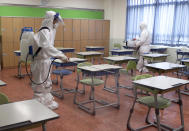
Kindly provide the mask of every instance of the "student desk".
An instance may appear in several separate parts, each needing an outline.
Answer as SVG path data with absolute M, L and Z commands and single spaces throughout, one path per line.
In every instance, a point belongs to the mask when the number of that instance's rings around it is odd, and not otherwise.
M 124 63 L 128 63 L 128 61 L 132 60 L 133 61 L 137 61 L 137 59 L 133 57 L 125 56 L 114 56 L 112 57 L 104 57 L 105 60 L 112 64 L 119 64 L 120 65 Z M 110 91 L 111 92 L 115 92 L 115 90 L 114 89 L 105 87 L 104 89 Z M 126 86 L 120 85 L 119 87 L 128 89 L 132 89 L 130 87 L 126 87 Z
M 122 65 L 120 64 L 126 63 L 131 60 L 136 61 L 137 59 L 133 57 L 125 56 L 114 56 L 112 57 L 104 57 L 104 60 L 108 61 L 108 62 L 113 64 L 117 64 Z
M 103 53 L 94 51 L 88 51 L 86 52 L 80 52 L 76 53 L 77 55 L 78 56 L 85 59 L 91 59 L 92 61 L 93 64 L 94 62 L 94 58 L 99 58 L 100 61 L 100 57 L 104 54 Z
M 59 59 L 56 59 L 53 63 L 53 65 L 57 66 L 56 67 L 56 68 L 59 67 L 64 67 L 73 66 L 77 66 L 78 63 L 81 63 L 87 61 L 87 59 L 76 58 L 72 57 L 74 58 L 69 58 L 69 62 L 63 62 Z
M 54 60 L 53 64 L 56 68 L 57 69 L 59 67 L 66 67 L 75 66 L 73 67 L 77 66 L 77 64 L 88 61 L 86 59 L 76 58 L 71 58 L 70 57 L 69 62 L 63 62 L 59 59 Z M 53 83 L 57 84 L 58 83 L 58 79 L 56 74 L 56 78 L 57 79 L 53 80 Z M 75 69 L 74 70 L 75 72 Z
M 130 47 L 125 45 L 122 47 L 125 49 L 134 49 L 134 47 Z
M 151 47 L 150 51 L 153 53 L 163 53 L 168 49 L 165 47 Z
M 86 51 L 104 51 L 104 47 L 102 46 L 86 46 L 85 49 L 86 47 Z
M 57 49 L 63 52 L 64 53 L 70 53 L 68 52 L 72 53 L 76 50 L 73 48 L 68 48 L 58 47 L 54 47 Z
M 189 66 L 189 59 L 185 59 L 187 60 L 181 60 L 181 62 L 185 62 L 183 63 L 187 66 Z
M 0 80 L 0 86 L 4 86 L 7 85 L 4 81 Z
M 15 52 L 14 50 L 15 55 L 17 56 L 21 56 L 21 51 L 20 50 L 16 50 Z
M 64 53 L 71 53 L 71 55 L 72 57 L 75 50 L 74 48 L 68 48 L 58 47 L 54 47 L 57 49 L 63 52 Z
M 174 129 L 166 125 L 164 125 L 160 123 L 159 114 L 159 109 L 157 103 L 157 95 L 159 94 L 163 94 L 167 92 L 174 91 L 172 90 L 177 90 L 178 92 L 178 96 L 179 102 L 176 104 L 179 104 L 180 113 L 181 125 L 178 129 L 180 130 L 184 130 L 184 123 L 183 108 L 182 101 L 180 93 L 180 87 L 189 83 L 189 81 L 187 80 L 183 80 L 181 79 L 164 76 L 155 76 L 157 77 L 152 77 L 150 78 L 133 81 L 135 92 L 135 99 L 134 99 L 132 107 L 130 111 L 129 118 L 127 122 L 127 127 L 129 127 L 131 131 L 132 130 L 133 130 L 130 124 L 130 120 L 132 112 L 133 112 L 134 108 L 137 98 L 137 92 L 136 90 L 137 86 L 140 86 L 147 90 L 150 89 L 154 91 L 154 92 L 151 93 L 155 96 L 154 97 L 156 110 L 156 118 L 157 122 L 152 122 L 151 125 L 153 126 L 157 126 L 158 130 L 159 131 L 160 131 L 160 127 L 169 128 L 167 129 L 172 130 Z
M 144 60 L 145 59 L 146 59 L 150 61 L 150 63 L 159 62 L 165 62 L 168 55 L 169 54 L 144 54 L 142 55 Z
M 149 64 L 145 65 L 149 70 L 153 72 L 153 73 L 158 72 L 160 76 L 162 73 L 174 72 L 177 72 L 181 69 L 187 66 L 183 65 L 177 64 L 166 62 L 159 62 L 161 63 L 157 63 Z
M 0 130 L 10 130 L 22 128 L 30 128 L 33 126 L 42 125 L 44 131 L 46 130 L 45 125 L 46 122 L 50 120 L 56 119 L 60 116 L 42 104 L 37 101 L 33 99 L 34 100 L 28 100 L 22 101 L 6 104 L 0 105 Z
M 79 107 L 88 113 L 95 115 L 96 109 L 103 108 L 103 107 L 112 106 L 118 108 L 120 107 L 120 102 L 119 87 L 119 83 L 118 79 L 119 75 L 119 69 L 123 68 L 122 67 L 113 65 L 105 64 L 100 64 L 102 65 L 98 65 L 86 66 L 78 67 L 82 72 L 83 74 L 91 78 L 92 81 L 92 85 L 94 85 L 94 77 L 96 76 L 113 75 L 114 75 L 116 88 L 116 92 L 115 92 L 117 100 L 118 101 L 114 102 L 111 103 L 104 100 L 96 100 L 94 95 L 93 95 L 93 99 L 89 98 L 89 100 L 80 102 L 77 103 Z M 94 108 L 90 109 L 85 104 L 93 102 L 93 107 Z M 76 100 L 77 90 L 79 85 L 79 81 L 77 81 L 77 84 L 75 93 L 74 100 Z M 95 94 L 94 89 L 96 87 L 92 86 L 91 87 L 91 92 L 90 94 Z M 95 102 L 96 103 L 103 105 L 101 106 L 96 106 Z M 106 84 L 105 82 L 104 84 Z
M 135 50 L 131 49 L 125 49 L 121 50 L 111 50 L 111 54 L 114 55 L 119 55 L 117 56 L 126 55 L 132 55 Z
M 181 57 L 184 58 L 184 56 L 189 56 L 189 51 L 184 51 L 180 50 L 176 52 L 178 53 L 183 56 Z
M 185 89 L 186 90 L 181 90 L 181 93 L 187 95 L 189 95 L 188 90 L 189 92 L 189 90 L 186 86 Z M 181 60 L 181 62 L 183 62 L 188 68 L 189 66 L 189 59 L 185 59 L 187 60 Z M 188 78 L 189 76 L 189 72 L 187 68 L 187 71 L 182 72 L 187 75 Z

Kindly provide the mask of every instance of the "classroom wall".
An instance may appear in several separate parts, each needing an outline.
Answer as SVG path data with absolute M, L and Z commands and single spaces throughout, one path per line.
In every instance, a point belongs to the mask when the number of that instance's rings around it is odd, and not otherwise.
M 45 2 L 41 2 L 41 0 L 6 0 L 1 0 L 0 3 L 1 4 L 7 3 L 10 4 L 16 4 L 33 5 L 42 5 L 54 7 L 73 8 L 78 8 L 95 9 L 104 9 L 104 1 L 102 0 L 42 0 L 43 1 Z
M 110 49 L 114 48 L 113 47 L 114 42 L 115 43 L 119 43 L 123 44 L 123 40 L 125 39 L 125 31 L 126 15 L 126 0 L 104 0 L 104 17 L 105 19 L 109 19 L 111 21 L 110 26 Z

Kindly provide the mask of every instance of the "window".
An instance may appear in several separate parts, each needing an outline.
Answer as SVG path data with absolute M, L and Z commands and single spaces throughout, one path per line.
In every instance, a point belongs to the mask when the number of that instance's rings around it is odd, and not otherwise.
M 127 0 L 127 17 L 126 30 L 126 34 L 125 39 L 128 40 L 139 36 L 140 32 L 139 28 L 139 24 L 143 21 L 145 21 L 148 25 L 148 30 L 151 32 L 152 36 L 152 44 L 158 44 L 174 46 L 189 46 L 189 0 Z

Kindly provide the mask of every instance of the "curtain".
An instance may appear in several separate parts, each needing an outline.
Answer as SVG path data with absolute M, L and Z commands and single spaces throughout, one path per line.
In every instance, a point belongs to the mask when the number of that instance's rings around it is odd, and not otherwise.
M 157 44 L 173 46 L 189 46 L 189 0 L 127 0 L 127 12 L 126 25 L 126 29 L 125 40 L 129 40 L 133 38 L 139 37 L 140 31 L 139 27 L 140 23 L 144 21 L 148 24 L 148 29 L 150 32 L 152 36 L 152 44 Z

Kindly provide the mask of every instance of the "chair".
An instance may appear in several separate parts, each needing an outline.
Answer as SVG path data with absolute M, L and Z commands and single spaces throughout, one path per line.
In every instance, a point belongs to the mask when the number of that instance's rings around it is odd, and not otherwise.
M 56 69 L 57 70 L 53 70 L 52 73 L 53 74 L 57 75 L 58 76 L 59 74 L 60 78 L 60 89 L 58 90 L 52 90 L 51 93 L 55 96 L 61 99 L 64 99 L 64 94 L 74 92 L 74 89 L 68 89 L 63 87 L 63 77 L 68 75 L 72 74 L 72 71 L 64 69 L 60 70 Z
M 129 115 L 127 122 L 127 129 L 132 130 L 141 130 L 145 128 L 150 126 L 154 126 L 154 124 L 153 123 L 149 121 L 149 114 L 151 110 L 151 108 L 156 108 L 154 97 L 155 96 L 143 96 L 139 98 L 137 98 L 137 89 L 139 89 L 145 91 L 153 93 L 151 94 L 156 94 L 157 91 L 156 90 L 152 90 L 148 88 L 144 88 L 141 86 L 136 86 L 134 87 L 135 97 L 134 102 L 130 110 Z M 140 104 L 144 105 L 148 107 L 147 116 L 146 114 L 145 122 L 149 125 L 146 125 L 137 129 L 133 129 L 131 126 L 130 122 L 132 114 L 134 110 L 134 107 L 136 102 L 138 102 Z M 170 106 L 171 103 L 169 99 L 163 98 L 162 96 L 158 96 L 157 99 L 158 105 L 158 109 L 164 109 Z M 138 80 L 147 78 L 152 77 L 151 75 L 147 74 L 142 74 L 144 75 L 139 75 L 134 78 L 134 80 Z
M 93 64 L 89 62 L 83 62 L 85 63 L 81 63 L 77 65 L 77 67 L 88 66 L 92 66 Z M 81 70 L 77 68 L 77 79 L 75 80 L 80 81 L 80 76 Z M 83 90 L 79 91 L 78 89 L 78 92 L 85 94 L 85 85 L 83 85 Z M 83 74 L 82 77 L 84 77 Z
M 104 84 L 104 81 L 100 79 L 96 78 L 93 79 L 89 77 L 85 76 L 83 76 L 83 80 L 82 78 L 80 81 L 79 76 L 78 74 L 77 81 L 77 82 L 74 98 L 74 104 L 76 104 L 81 108 L 88 112 L 89 113 L 93 115 L 95 115 L 96 110 L 96 106 L 95 104 L 96 100 L 94 94 L 94 87 L 97 86 Z M 91 88 L 89 98 L 90 99 L 83 102 L 77 102 L 77 96 L 79 83 L 83 84 L 85 86 L 90 86 Z M 78 67 L 87 66 L 91 66 L 92 64 L 88 62 L 85 62 L 83 63 L 78 64 L 77 68 Z M 93 105 L 92 109 L 90 109 L 84 106 L 85 104 L 89 104 L 87 103 L 92 103 Z M 81 70 L 79 68 L 78 71 L 80 74 Z
M 133 74 L 136 70 L 137 63 L 135 62 L 137 61 L 134 61 L 130 60 L 129 62 L 128 60 L 128 63 L 126 67 L 126 69 L 120 69 L 120 73 L 123 74 L 124 74 L 128 75 L 130 70 L 131 75 L 133 76 Z
M 9 103 L 8 98 L 5 94 L 1 93 L 0 94 L 0 105 Z
M 137 65 L 136 61 L 129 61 L 125 69 L 120 69 L 120 74 L 123 74 L 125 76 L 129 75 L 130 73 L 132 77 L 134 72 L 135 75 L 136 73 L 136 65 Z M 122 85 L 120 85 L 121 88 L 125 88 L 130 90 L 134 89 L 131 87 L 126 87 Z M 134 97 L 128 94 L 126 94 L 126 96 L 132 97 Z
M 181 50 L 182 49 L 177 49 L 176 52 L 177 57 L 176 62 L 177 64 L 177 62 L 181 63 L 181 59 L 182 60 L 184 56 Z
M 114 43 L 114 49 L 119 49 L 120 51 L 121 47 L 121 44 L 119 43 Z

